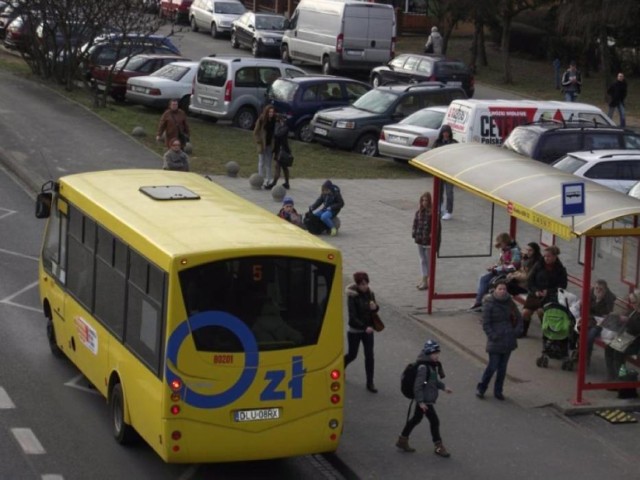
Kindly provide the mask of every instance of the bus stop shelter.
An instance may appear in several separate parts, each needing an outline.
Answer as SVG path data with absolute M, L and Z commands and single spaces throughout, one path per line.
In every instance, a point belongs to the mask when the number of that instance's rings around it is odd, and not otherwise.
M 582 277 L 575 282 L 581 286 L 581 319 L 589 319 L 590 293 L 594 239 L 598 237 L 619 237 L 635 250 L 623 267 L 627 270 L 626 275 L 633 280 L 627 283 L 632 290 L 638 283 L 639 242 L 640 230 L 637 219 L 640 214 L 640 201 L 586 179 L 580 178 L 502 148 L 474 143 L 452 144 L 431 150 L 411 160 L 409 164 L 434 176 L 431 245 L 436 245 L 440 227 L 439 216 L 440 206 L 438 200 L 442 180 L 494 204 L 496 208 L 504 208 L 510 217 L 510 235 L 516 239 L 518 219 L 566 240 L 581 238 L 584 243 L 584 257 Z M 586 367 L 587 329 L 582 327 L 578 344 L 579 355 L 575 404 L 584 404 L 583 390 L 615 388 L 638 388 L 640 382 L 590 383 L 585 382 Z M 429 284 L 427 292 L 427 311 L 431 314 L 433 301 L 460 298 L 470 298 L 476 294 L 460 292 L 436 293 L 437 249 L 431 249 Z M 584 203 L 584 214 L 567 216 L 567 203 L 573 204 L 580 200 Z M 584 184 L 582 192 L 572 186 Z

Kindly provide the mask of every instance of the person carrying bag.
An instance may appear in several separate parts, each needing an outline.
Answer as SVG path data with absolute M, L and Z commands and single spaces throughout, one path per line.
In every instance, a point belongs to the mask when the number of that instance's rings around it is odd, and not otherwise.
M 282 184 L 285 189 L 291 188 L 289 182 L 290 178 L 289 169 L 293 164 L 294 159 L 288 141 L 289 129 L 286 123 L 286 115 L 278 114 L 276 118 L 276 124 L 274 130 L 274 144 L 273 157 L 275 161 L 275 169 L 273 181 L 264 187 L 271 190 L 277 183 L 280 177 L 281 170 L 284 174 L 285 182 Z

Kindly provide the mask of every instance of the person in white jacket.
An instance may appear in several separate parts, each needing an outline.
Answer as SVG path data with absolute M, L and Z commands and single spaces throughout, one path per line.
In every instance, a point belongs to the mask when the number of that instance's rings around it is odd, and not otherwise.
M 439 32 L 437 27 L 431 27 L 431 33 L 429 36 L 425 45 L 425 53 L 433 53 L 439 55 L 441 55 L 443 51 L 443 38 Z

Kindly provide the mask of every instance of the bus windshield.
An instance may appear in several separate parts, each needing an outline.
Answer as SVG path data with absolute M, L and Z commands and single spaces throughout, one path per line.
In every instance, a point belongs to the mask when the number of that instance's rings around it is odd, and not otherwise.
M 253 332 L 260 351 L 279 350 L 315 345 L 318 341 L 335 272 L 333 265 L 307 259 L 280 256 L 253 256 L 206 263 L 180 272 L 180 282 L 185 306 L 189 316 L 208 311 L 226 312 L 241 321 Z M 196 350 L 207 352 L 243 352 L 242 344 L 234 333 L 222 327 L 208 326 L 191 330 Z

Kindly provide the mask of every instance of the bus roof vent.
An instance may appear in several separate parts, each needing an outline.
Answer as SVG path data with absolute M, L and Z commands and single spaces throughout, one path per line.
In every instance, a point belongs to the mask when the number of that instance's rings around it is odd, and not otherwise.
M 177 185 L 167 185 L 163 186 L 149 186 L 139 187 L 141 192 L 155 200 L 195 200 L 200 199 L 200 196 L 185 187 Z

